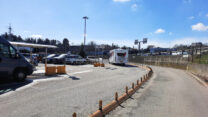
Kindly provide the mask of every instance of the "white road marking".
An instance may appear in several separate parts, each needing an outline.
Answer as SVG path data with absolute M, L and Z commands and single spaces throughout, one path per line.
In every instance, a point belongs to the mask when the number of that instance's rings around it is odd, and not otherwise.
M 72 73 L 68 73 L 68 75 L 73 75 L 83 73 L 92 72 L 92 70 L 87 70 L 85 71 L 76 72 Z

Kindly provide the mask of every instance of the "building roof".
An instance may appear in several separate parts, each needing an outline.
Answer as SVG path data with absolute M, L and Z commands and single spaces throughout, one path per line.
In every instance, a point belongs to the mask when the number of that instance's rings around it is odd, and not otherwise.
M 50 45 L 36 44 L 29 43 L 21 42 L 9 42 L 13 45 L 18 46 L 28 47 L 35 48 L 57 48 L 57 46 Z

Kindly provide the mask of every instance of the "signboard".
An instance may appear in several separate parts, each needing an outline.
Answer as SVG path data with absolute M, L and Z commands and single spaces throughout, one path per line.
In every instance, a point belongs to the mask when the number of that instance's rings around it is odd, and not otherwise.
M 143 38 L 143 44 L 146 44 L 147 42 L 147 38 Z
M 134 44 L 137 45 L 138 44 L 138 40 L 135 40 Z

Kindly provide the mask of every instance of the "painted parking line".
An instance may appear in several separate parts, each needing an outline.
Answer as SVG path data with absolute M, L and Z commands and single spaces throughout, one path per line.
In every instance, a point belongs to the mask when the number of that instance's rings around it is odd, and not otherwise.
M 92 72 L 92 70 L 86 70 L 84 71 L 77 72 L 69 73 L 68 74 L 68 75 L 72 75 L 84 73 Z

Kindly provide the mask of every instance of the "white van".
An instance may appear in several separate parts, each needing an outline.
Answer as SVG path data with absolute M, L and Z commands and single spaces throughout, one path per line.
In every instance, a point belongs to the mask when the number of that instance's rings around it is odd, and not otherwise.
M 109 53 L 110 55 L 109 59 L 109 63 L 114 64 L 118 64 L 125 65 L 128 61 L 128 50 L 120 49 L 113 49 L 115 50 L 111 50 Z

